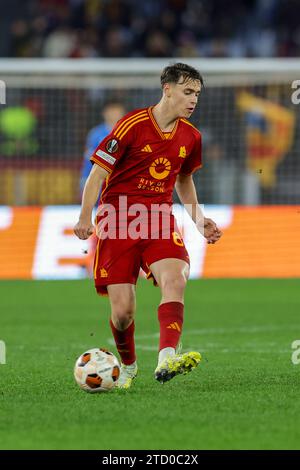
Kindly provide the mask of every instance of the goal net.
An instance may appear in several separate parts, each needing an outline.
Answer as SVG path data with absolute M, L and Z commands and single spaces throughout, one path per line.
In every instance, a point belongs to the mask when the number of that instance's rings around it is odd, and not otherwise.
M 79 182 L 87 134 L 95 126 L 101 123 L 103 105 L 108 99 L 120 100 L 128 110 L 148 106 L 157 102 L 161 94 L 159 83 L 160 72 L 166 64 L 166 60 L 40 60 L 0 60 L 0 78 L 6 87 L 6 104 L 0 105 L 0 204 L 22 205 L 77 204 L 80 199 Z M 292 103 L 292 84 L 300 75 L 300 66 L 293 60 L 188 60 L 204 75 L 205 86 L 191 121 L 203 133 L 203 169 L 194 177 L 200 201 L 205 204 L 294 204 L 300 201 L 300 173 L 300 137 L 298 121 L 300 107 Z

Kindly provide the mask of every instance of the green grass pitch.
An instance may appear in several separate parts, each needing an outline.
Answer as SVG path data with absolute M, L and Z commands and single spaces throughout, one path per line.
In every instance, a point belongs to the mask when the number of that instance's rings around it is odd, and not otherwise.
M 7 363 L 0 366 L 0 449 L 284 449 L 300 449 L 300 365 L 293 365 L 291 343 L 300 338 L 299 315 L 300 309 L 299 280 L 209 280 L 189 281 L 186 293 L 186 308 L 182 350 L 199 350 L 206 358 L 190 375 L 177 377 L 162 386 L 153 379 L 153 372 L 156 365 L 158 333 L 157 308 L 159 301 L 159 290 L 146 281 L 139 280 L 137 291 L 136 338 L 140 374 L 129 391 L 115 391 L 105 394 L 85 394 L 73 381 L 73 368 L 76 357 L 91 347 L 107 347 L 115 353 L 108 324 L 109 312 L 108 300 L 95 295 L 92 281 L 56 281 L 0 282 L 1 311 L 0 318 L 0 339 L 6 342 Z

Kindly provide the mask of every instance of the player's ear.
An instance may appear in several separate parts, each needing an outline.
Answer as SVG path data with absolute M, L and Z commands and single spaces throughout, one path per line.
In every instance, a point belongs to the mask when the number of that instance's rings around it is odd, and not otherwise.
M 163 91 L 166 96 L 169 97 L 171 96 L 171 88 L 169 83 L 165 83 L 163 87 Z

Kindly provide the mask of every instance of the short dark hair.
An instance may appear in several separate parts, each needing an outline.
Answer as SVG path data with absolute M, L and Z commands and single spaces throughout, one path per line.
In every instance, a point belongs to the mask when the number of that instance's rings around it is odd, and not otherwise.
M 204 81 L 202 76 L 200 72 L 196 69 L 186 64 L 182 63 L 175 63 L 164 68 L 161 75 L 161 84 L 162 86 L 167 83 L 173 83 L 177 84 L 182 76 L 184 81 L 184 82 L 188 80 L 199 80 L 202 86 L 204 85 Z

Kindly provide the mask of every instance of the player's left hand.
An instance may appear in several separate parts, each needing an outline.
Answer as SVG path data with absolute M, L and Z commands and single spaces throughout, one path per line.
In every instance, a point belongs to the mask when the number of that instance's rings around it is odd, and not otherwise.
M 213 220 L 208 218 L 204 218 L 204 225 L 203 223 L 204 232 L 203 234 L 209 244 L 213 244 L 217 242 L 221 237 L 223 235 L 222 231 L 218 228 L 216 224 Z

